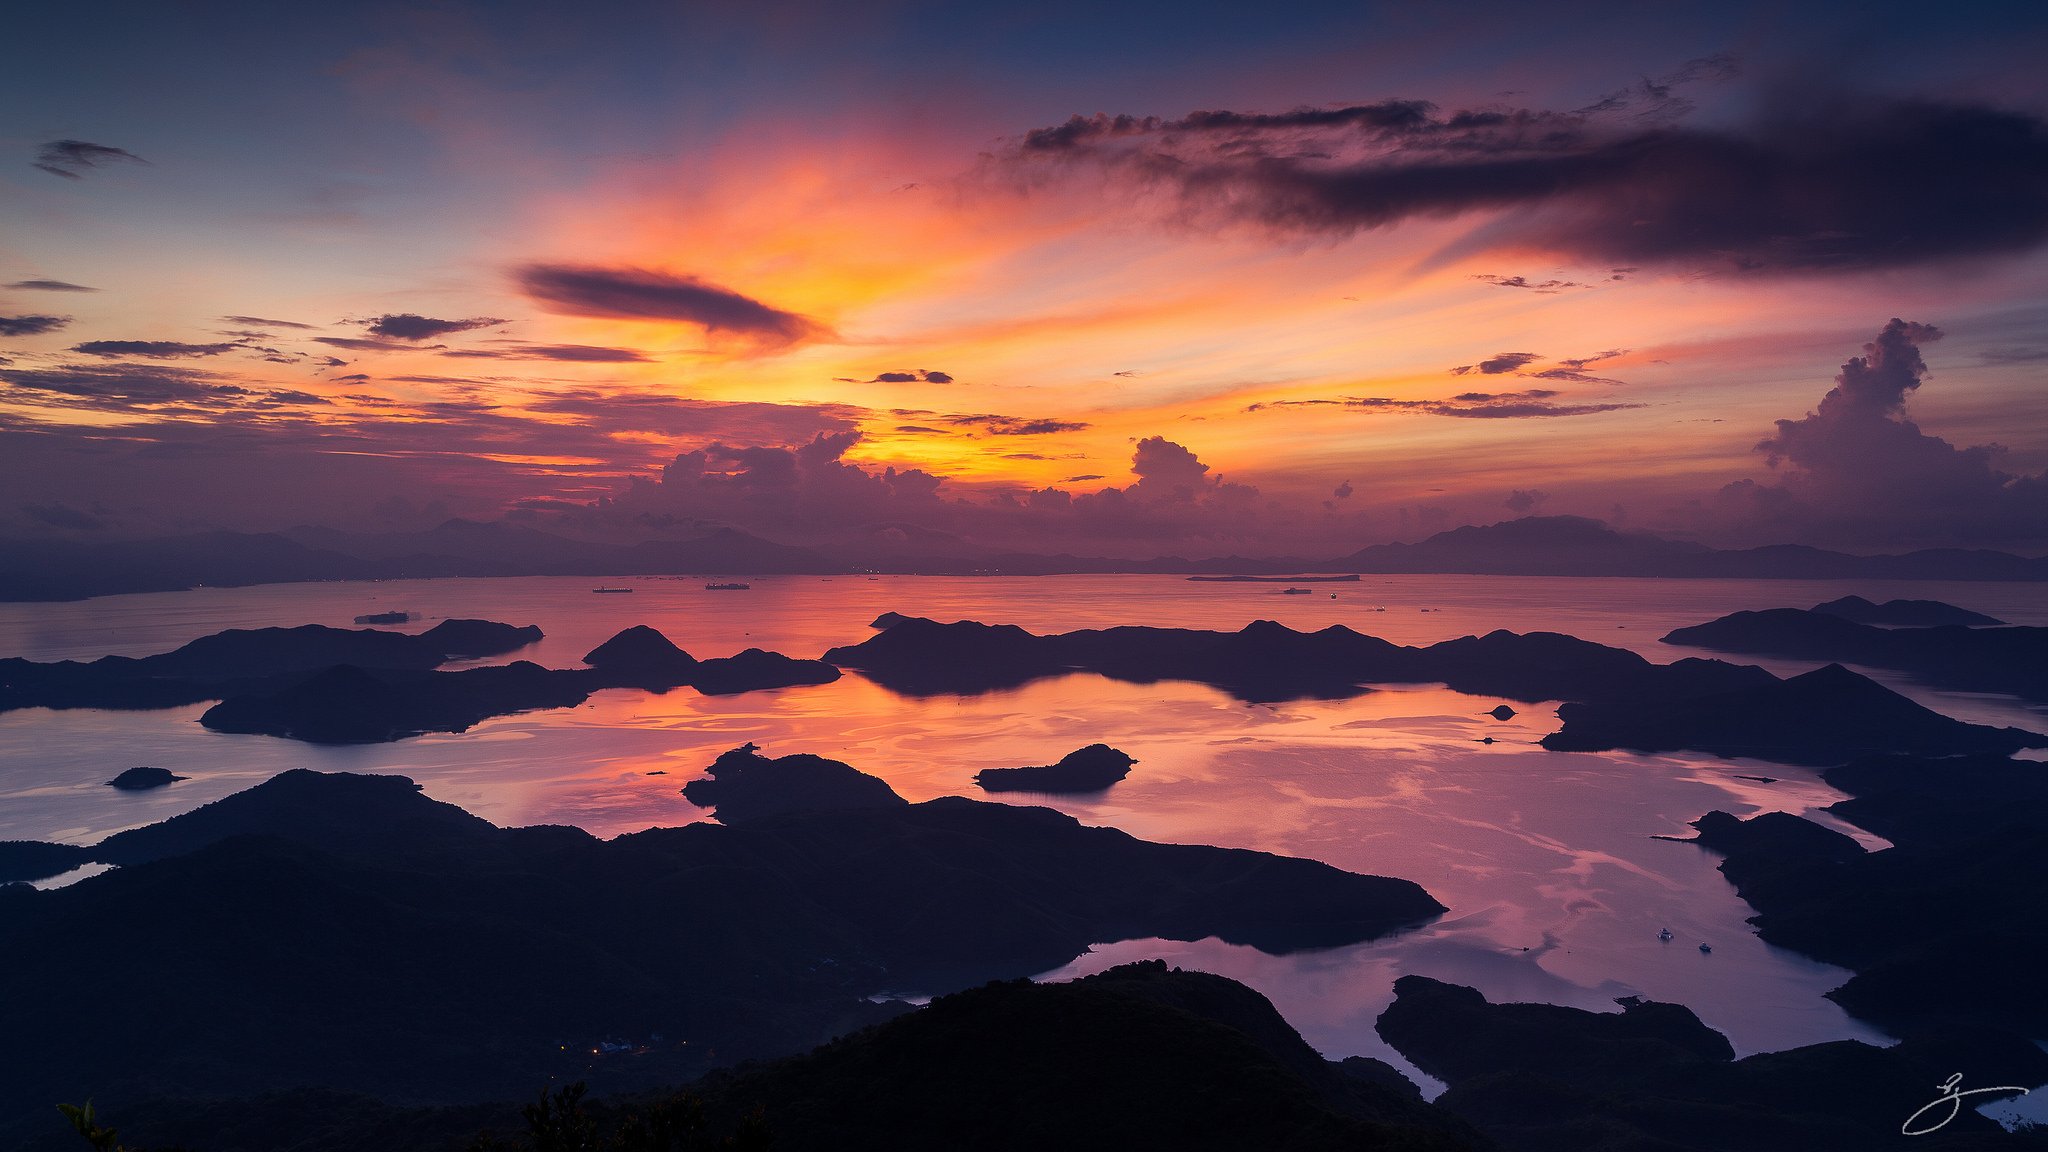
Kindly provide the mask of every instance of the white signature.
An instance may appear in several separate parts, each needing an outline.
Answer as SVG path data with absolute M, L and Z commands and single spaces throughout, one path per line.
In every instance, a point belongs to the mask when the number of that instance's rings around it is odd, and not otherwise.
M 1901 1133 L 1910 1136 L 1930 1134 L 1946 1126 L 1959 1114 L 1964 1098 L 1982 1094 L 2029 1093 L 2029 1089 L 2016 1086 L 1989 1087 L 1967 1090 L 1958 1090 L 1963 1074 L 1955 1073 L 1938 1087 L 1944 1094 L 1911 1115 L 1901 1127 Z M 1916 1127 L 1922 1117 L 1945 1105 L 1948 1110 L 1946 1115 L 1931 1123 Z

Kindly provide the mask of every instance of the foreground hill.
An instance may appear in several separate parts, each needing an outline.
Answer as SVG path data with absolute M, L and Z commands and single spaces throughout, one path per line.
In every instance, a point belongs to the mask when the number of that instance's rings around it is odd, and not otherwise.
M 953 798 L 883 807 L 817 807 L 599 840 L 571 827 L 501 829 L 421 795 L 408 780 L 295 771 L 183 817 L 111 838 L 93 854 L 123 866 L 53 892 L 0 885 L 0 969 L 20 994 L 0 998 L 0 1146 L 58 1102 L 95 1098 L 106 1108 L 144 1099 L 319 1088 L 407 1103 L 505 1099 L 546 1081 L 583 1077 L 611 1087 L 673 1083 L 740 1057 L 782 1055 L 903 1010 L 879 994 L 940 992 L 1057 967 L 1101 940 L 1217 937 L 1275 952 L 1356 942 L 1434 917 L 1444 909 L 1415 884 L 1252 851 L 1149 843 L 1054 812 Z M 604 1058 L 607 1042 L 635 1050 L 633 1059 Z

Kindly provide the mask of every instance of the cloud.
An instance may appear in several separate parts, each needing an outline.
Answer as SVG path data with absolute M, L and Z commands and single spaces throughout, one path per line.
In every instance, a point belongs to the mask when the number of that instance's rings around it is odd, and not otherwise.
M 1090 427 L 1089 423 L 1046 418 L 1031 419 L 995 414 L 952 414 L 943 417 L 944 422 L 955 427 L 973 427 L 991 435 L 1042 435 L 1085 430 Z
M 1606 101 L 1571 113 L 1503 107 L 1442 113 L 1418 100 L 1270 115 L 1204 111 L 1178 121 L 1096 116 L 1026 133 L 996 164 L 1019 178 L 1042 182 L 1079 163 L 1171 193 L 1181 212 L 1211 221 L 1248 223 L 1285 236 L 1345 236 L 1417 220 L 1492 213 L 1495 224 L 1468 237 L 1461 250 L 1541 250 L 1588 263 L 1712 267 L 1752 274 L 1837 273 L 2023 252 L 2048 241 L 2048 123 L 2030 113 L 1968 103 L 1785 98 L 1768 104 L 1745 125 L 1709 128 L 1645 122 Z
M 78 293 L 98 292 L 99 289 L 51 279 L 30 279 L 10 283 L 4 286 L 10 289 Z
M 942 384 L 954 383 L 955 379 L 954 375 L 941 371 L 918 370 L 899 370 L 882 372 L 871 378 L 864 380 L 848 378 L 838 378 L 839 382 L 858 383 L 893 383 L 926 382 Z
M 651 358 L 638 350 L 612 347 L 560 344 L 551 345 L 515 344 L 487 349 L 467 349 L 443 351 L 442 356 L 458 358 L 614 363 L 625 362 L 652 362 Z
M 1553 279 L 1537 282 L 1533 282 L 1520 275 L 1510 276 L 1487 274 L 1475 274 L 1470 279 L 1479 280 L 1499 287 L 1530 290 L 1539 294 L 1554 294 L 1565 289 L 1588 288 L 1592 285 L 1572 281 Z
M 1343 481 L 1334 489 L 1332 494 L 1335 499 L 1342 500 L 1350 498 L 1355 492 L 1350 480 Z
M 1520 516 L 1533 514 L 1548 498 L 1548 494 L 1540 490 L 1530 490 L 1514 489 L 1503 503 L 1506 508 Z
M 443 336 L 508 323 L 501 318 L 479 317 L 457 320 L 445 320 L 409 313 L 385 314 L 363 322 L 370 334 L 377 337 L 415 342 L 439 336 Z
M 422 345 L 383 339 L 369 339 L 338 337 L 313 337 L 314 342 L 345 349 L 363 351 L 433 351 L 445 349 L 446 345 Z
M 1489 375 L 1514 372 L 1527 365 L 1542 358 L 1539 354 L 1523 352 L 1505 352 L 1481 361 L 1476 364 L 1455 367 L 1449 370 L 1452 375 L 1463 375 L 1477 373 Z
M 13 317 L 0 316 L 0 337 L 23 337 L 43 334 L 63 328 L 71 322 L 70 317 L 31 314 Z
M 229 315 L 218 318 L 224 322 L 254 326 L 264 328 L 285 328 L 299 330 L 310 330 L 316 326 L 297 322 L 244 315 Z
M 698 325 L 713 333 L 729 333 L 771 345 L 783 345 L 830 336 L 829 331 L 815 321 L 693 277 L 635 268 L 535 263 L 520 268 L 515 275 L 526 294 L 544 307 L 566 314 L 612 318 L 678 321 Z
M 101 340 L 81 343 L 72 347 L 70 351 L 106 358 L 137 356 L 154 359 L 170 359 L 210 357 L 245 348 L 241 342 L 198 344 L 169 341 Z
M 575 389 L 541 396 L 522 406 L 540 415 L 569 417 L 587 427 L 612 435 L 653 433 L 673 441 L 678 439 L 746 445 L 785 444 L 811 439 L 820 434 L 842 434 L 854 431 L 863 410 L 843 405 L 782 404 L 750 401 L 723 402 L 693 399 L 662 394 Z
M 38 152 L 33 166 L 53 175 L 73 180 L 81 179 L 85 172 L 107 163 L 124 162 L 148 164 L 142 158 L 122 149 L 74 139 L 63 139 L 43 144 Z
M 193 403 L 225 403 L 249 394 L 249 390 L 213 373 L 154 365 L 123 364 L 113 365 L 83 364 L 47 369 L 22 369 L 0 370 L 0 382 L 7 386 L 0 395 L 46 404 L 58 398 L 69 398 L 68 406 L 98 409 L 122 410 L 134 404 Z M 26 397 L 20 393 L 40 393 Z
M 1929 377 L 1922 349 L 1942 338 L 1938 328 L 1893 318 L 1859 356 L 1847 360 L 1817 407 L 1798 420 L 1778 420 L 1775 432 L 1755 446 L 1778 476 L 1775 484 L 1743 480 L 1722 489 L 1719 510 L 1753 533 L 1846 545 L 1882 547 L 2048 540 L 2048 475 L 2014 475 L 1997 466 L 2005 450 L 1990 444 L 1959 448 L 1920 429 L 1906 414 L 1909 399 Z
M 1590 403 L 1551 403 L 1561 393 L 1547 389 L 1531 389 L 1516 392 L 1500 393 L 1470 392 L 1439 400 L 1408 400 L 1378 397 L 1353 397 L 1268 401 L 1247 406 L 1246 412 L 1285 407 L 1326 406 L 1368 411 L 1411 412 L 1433 415 L 1477 419 L 1547 418 L 1589 415 L 1645 407 L 1639 403 L 1606 402 Z

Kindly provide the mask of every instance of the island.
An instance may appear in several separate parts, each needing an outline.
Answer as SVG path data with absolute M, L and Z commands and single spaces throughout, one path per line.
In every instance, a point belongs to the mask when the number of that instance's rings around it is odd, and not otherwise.
M 125 791 L 141 791 L 163 787 L 186 778 L 161 767 L 139 766 L 124 770 L 113 779 L 106 782 L 106 786 Z
M 218 700 L 199 719 L 209 729 L 333 744 L 384 742 L 435 732 L 462 732 L 488 718 L 523 711 L 577 706 L 598 690 L 623 687 L 662 692 L 685 684 L 707 695 L 830 683 L 842 674 L 830 664 L 749 648 L 733 656 L 698 660 L 649 627 L 629 627 L 586 655 L 584 668 L 555 670 L 527 662 L 444 670 L 447 661 L 504 655 L 541 639 L 541 629 L 477 620 L 448 620 L 419 635 L 317 626 L 226 631 L 194 641 L 172 652 L 138 659 L 110 657 L 88 663 L 0 660 L 0 712 L 25 707 L 147 709 Z
M 984 769 L 976 774 L 975 783 L 987 792 L 1021 791 L 1043 793 L 1084 793 L 1104 790 L 1126 777 L 1135 761 L 1122 751 L 1101 743 L 1095 743 L 1069 753 L 1054 765 L 1029 767 Z

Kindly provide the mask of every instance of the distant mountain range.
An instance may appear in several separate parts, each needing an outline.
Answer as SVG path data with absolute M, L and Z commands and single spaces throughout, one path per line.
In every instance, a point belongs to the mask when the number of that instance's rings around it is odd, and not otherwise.
M 1641 532 L 1621 532 L 1593 519 L 1554 515 L 1455 528 L 1414 543 L 1373 545 L 1338 558 L 1164 557 L 1147 560 L 1021 553 L 965 555 L 942 544 L 911 545 L 894 555 L 866 548 L 856 553 L 781 544 L 731 528 L 712 529 L 699 538 L 622 544 L 579 540 L 509 523 L 451 520 L 429 531 L 375 534 L 311 527 L 261 534 L 218 532 L 129 541 L 0 540 L 0 601 L 73 600 L 108 594 L 325 580 L 542 575 L 574 576 L 897 573 L 1012 575 L 1125 572 L 1183 574 L 1414 573 L 1691 578 L 2048 581 L 2048 559 L 1987 550 L 1929 549 L 1894 555 L 1862 556 L 1797 545 L 1721 550 Z

